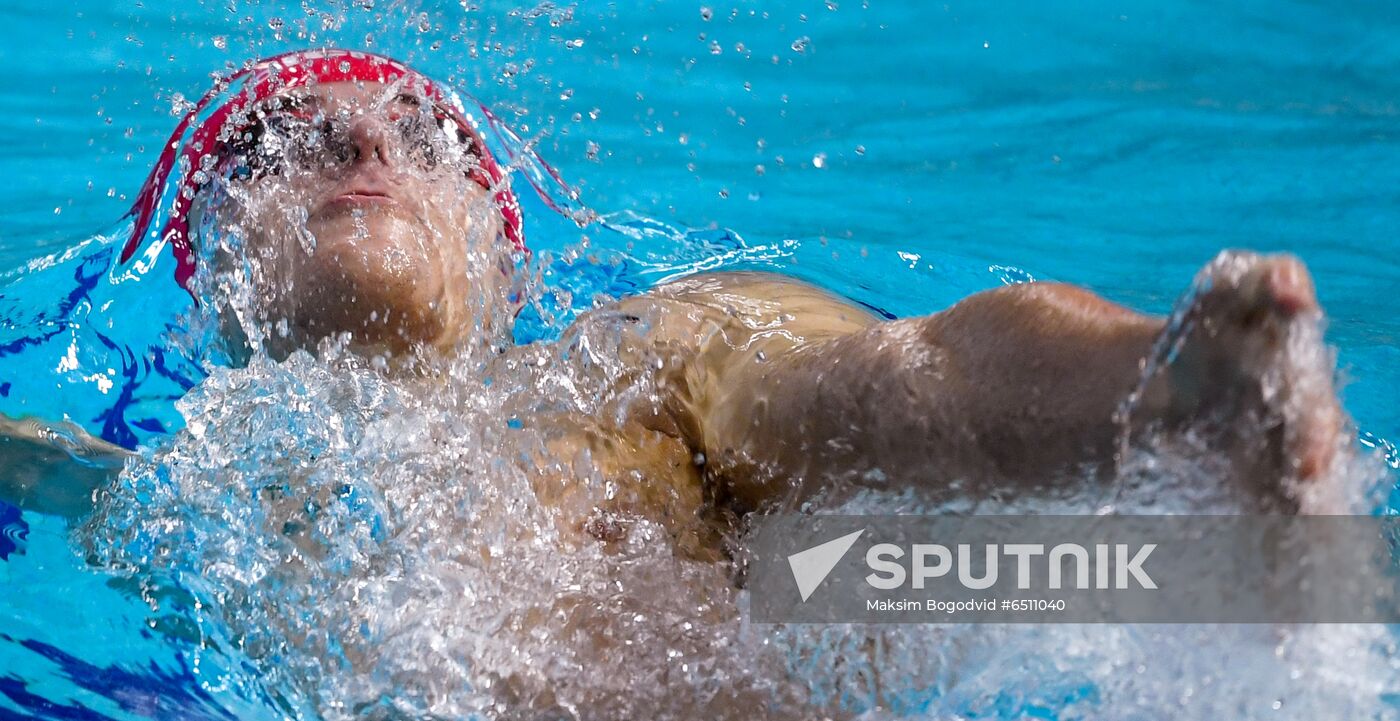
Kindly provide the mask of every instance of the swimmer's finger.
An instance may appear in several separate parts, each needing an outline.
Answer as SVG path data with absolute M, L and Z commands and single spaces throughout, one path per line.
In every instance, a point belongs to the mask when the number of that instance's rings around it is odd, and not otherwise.
M 29 418 L 15 419 L 0 415 L 0 499 L 28 511 L 77 518 L 90 511 L 94 490 L 114 479 L 132 453 L 94 437 L 71 422 L 52 423 Z
M 15 419 L 0 415 L 0 435 L 12 441 L 22 441 L 63 453 L 73 460 L 84 465 L 106 469 L 119 469 L 132 454 L 125 449 L 93 436 L 71 421 L 53 423 L 31 418 Z

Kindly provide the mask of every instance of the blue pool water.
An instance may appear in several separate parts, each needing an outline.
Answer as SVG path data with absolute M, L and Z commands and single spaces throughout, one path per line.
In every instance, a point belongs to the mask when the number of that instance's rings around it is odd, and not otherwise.
M 619 294 L 692 269 L 759 266 L 799 275 L 894 316 L 932 312 L 976 290 L 1029 278 L 1072 281 L 1139 309 L 1164 313 L 1201 265 L 1225 246 L 1296 252 L 1315 274 L 1362 444 L 1399 463 L 1388 441 L 1400 432 L 1400 4 L 1293 2 L 886 3 L 875 0 L 747 3 L 494 3 L 358 2 L 317 7 L 147 1 L 138 6 L 9 4 L 0 11 L 0 59 L 12 74 L 0 97 L 7 199 L 0 207 L 0 269 L 9 269 L 122 229 L 123 216 L 176 120 L 171 108 L 202 93 L 224 65 L 316 43 L 366 48 L 398 57 L 475 95 L 536 148 L 607 222 L 579 230 L 527 197 L 531 245 L 546 256 L 588 239 L 595 251 L 624 262 L 607 270 L 558 269 L 546 281 L 570 290 L 581 307 L 597 292 Z M 269 718 L 311 711 L 259 687 L 246 673 L 189 653 L 190 638 L 216 638 L 218 629 L 175 629 L 189 610 L 154 587 L 85 570 L 62 520 L 0 509 L 0 718 Z M 0 278 L 0 412 L 70 418 L 125 446 L 153 442 L 182 425 L 173 401 L 202 378 L 201 368 L 155 340 L 188 301 L 163 273 L 113 291 L 106 287 L 111 236 L 48 268 Z M 1094 717 L 1103 697 L 1091 682 L 1046 683 L 1038 695 L 983 680 L 924 709 L 935 715 L 1010 718 Z M 559 325 L 526 318 L 521 340 L 552 334 Z M 63 322 L 76 310 L 112 321 L 75 330 Z M 83 341 L 71 365 L 62 363 L 74 337 Z

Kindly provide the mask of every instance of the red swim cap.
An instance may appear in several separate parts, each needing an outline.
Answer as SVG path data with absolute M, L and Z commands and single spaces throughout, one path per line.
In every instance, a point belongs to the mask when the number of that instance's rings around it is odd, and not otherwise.
M 284 89 L 319 82 L 357 81 L 387 83 L 408 76 L 416 82 L 418 90 L 439 104 L 480 150 L 480 172 L 471 176 L 486 189 L 495 189 L 495 202 L 503 216 L 505 234 L 516 249 L 525 250 L 521 211 L 516 196 L 504 181 L 504 173 L 456 98 L 448 96 L 431 80 L 393 59 L 364 52 L 332 49 L 291 52 L 262 60 L 226 78 L 229 83 L 243 79 L 243 87 L 195 128 L 190 140 L 181 147 L 180 140 L 191 125 L 224 90 L 215 87 L 183 116 L 139 193 L 129 214 L 136 216 L 132 235 L 122 251 L 121 263 L 129 260 L 149 231 L 167 181 L 179 157 L 184 158 L 174 206 L 161 234 L 170 244 L 177 263 L 176 280 L 187 289 L 195 270 L 195 258 L 191 241 L 188 215 L 197 191 L 207 182 L 208 158 L 221 159 L 229 151 L 224 141 L 231 133 L 224 131 L 232 116 Z

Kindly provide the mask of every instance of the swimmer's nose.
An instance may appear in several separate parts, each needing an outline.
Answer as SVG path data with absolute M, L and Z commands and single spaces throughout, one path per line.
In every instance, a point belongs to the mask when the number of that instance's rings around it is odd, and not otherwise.
M 348 138 L 353 154 L 353 163 L 377 163 L 391 167 L 396 164 L 398 148 L 394 147 L 395 137 L 387 121 L 374 115 L 364 115 L 353 119 L 348 128 Z

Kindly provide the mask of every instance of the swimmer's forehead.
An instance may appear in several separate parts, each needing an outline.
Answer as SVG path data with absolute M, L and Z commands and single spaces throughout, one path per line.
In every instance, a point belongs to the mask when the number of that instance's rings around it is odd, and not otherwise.
M 399 80 L 390 82 L 360 81 L 342 81 L 321 83 L 285 88 L 274 93 L 262 104 L 278 107 L 292 107 L 300 109 L 351 112 L 364 112 L 392 108 L 415 108 L 427 104 L 427 99 L 421 89 L 421 85 L 406 77 Z

